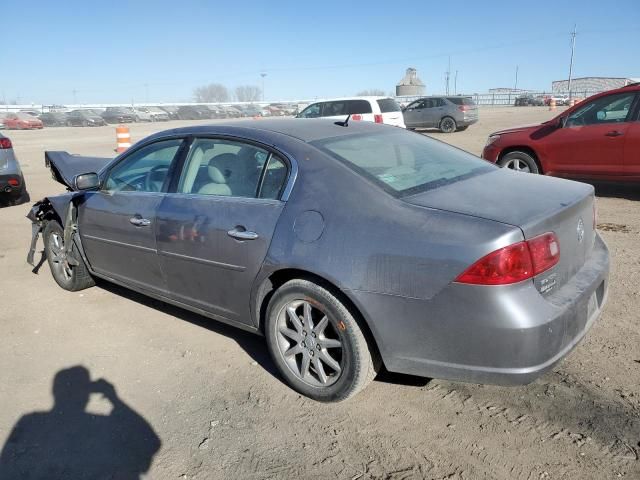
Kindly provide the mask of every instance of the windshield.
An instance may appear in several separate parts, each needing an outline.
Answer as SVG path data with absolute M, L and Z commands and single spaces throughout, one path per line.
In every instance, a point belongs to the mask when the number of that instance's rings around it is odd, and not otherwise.
M 389 131 L 335 137 L 314 142 L 312 144 L 333 157 L 344 162 L 359 173 L 375 182 L 394 196 L 406 196 L 459 181 L 468 177 L 491 171 L 496 167 L 468 153 L 422 135 L 398 129 Z

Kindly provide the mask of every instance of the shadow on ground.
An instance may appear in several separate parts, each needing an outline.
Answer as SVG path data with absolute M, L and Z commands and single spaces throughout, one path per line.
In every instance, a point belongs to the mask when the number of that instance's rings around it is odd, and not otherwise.
M 119 398 L 113 385 L 102 378 L 91 382 L 89 371 L 82 365 L 58 371 L 53 380 L 54 407 L 49 411 L 37 411 L 24 415 L 13 428 L 0 454 L 0 479 L 14 479 L 101 478 L 136 479 L 149 470 L 154 456 L 160 448 L 161 440 L 147 421 Z M 113 407 L 108 415 L 85 412 L 91 394 L 101 394 Z

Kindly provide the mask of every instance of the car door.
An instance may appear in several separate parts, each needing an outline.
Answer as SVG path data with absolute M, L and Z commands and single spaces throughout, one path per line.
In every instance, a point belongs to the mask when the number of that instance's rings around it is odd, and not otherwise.
M 630 126 L 631 107 L 635 97 L 634 91 L 603 96 L 588 102 L 572 112 L 566 119 L 563 126 L 552 133 L 547 140 L 549 157 L 555 173 L 570 177 L 613 177 L 623 175 L 623 163 L 625 139 Z
M 250 294 L 253 283 L 268 250 L 275 227 L 285 204 L 279 198 L 289 172 L 288 163 L 265 147 L 223 138 L 195 138 L 190 146 L 179 180 L 159 206 L 157 217 L 157 242 L 162 268 L 166 276 L 168 289 L 173 299 L 235 323 L 251 324 L 250 305 Z
M 635 109 L 635 113 L 630 123 L 628 128 L 624 146 L 624 158 L 623 162 L 624 172 L 625 175 L 632 176 L 640 180 L 640 96 L 637 95 Z
M 404 121 L 406 126 L 411 127 L 424 127 L 424 116 L 426 105 L 426 99 L 421 99 L 413 102 L 408 105 L 403 112 Z
M 102 175 L 101 190 L 86 193 L 84 202 L 79 206 L 78 223 L 82 243 L 91 266 L 97 273 L 138 288 L 162 294 L 166 288 L 156 250 L 156 210 L 164 197 L 170 171 L 177 158 L 180 147 L 183 142 L 183 138 L 173 138 L 153 142 L 128 153 L 116 164 Z
M 428 114 L 429 115 L 428 119 L 430 127 L 439 127 L 441 119 L 445 116 L 445 106 L 446 104 L 444 98 L 431 98 L 431 105 Z

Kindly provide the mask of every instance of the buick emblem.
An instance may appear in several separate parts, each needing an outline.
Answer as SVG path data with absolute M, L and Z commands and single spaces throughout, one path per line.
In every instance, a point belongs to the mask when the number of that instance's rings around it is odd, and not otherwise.
M 579 218 L 577 225 L 577 235 L 578 241 L 580 244 L 583 240 L 585 231 L 584 230 L 584 223 L 582 219 L 583 218 Z

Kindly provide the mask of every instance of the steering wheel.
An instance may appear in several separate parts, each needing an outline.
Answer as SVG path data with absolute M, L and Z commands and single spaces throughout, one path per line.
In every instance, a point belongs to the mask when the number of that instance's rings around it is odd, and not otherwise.
M 164 165 L 158 165 L 151 168 L 147 174 L 144 181 L 145 191 L 152 192 L 159 192 L 161 189 L 165 178 L 168 171 L 169 167 Z

